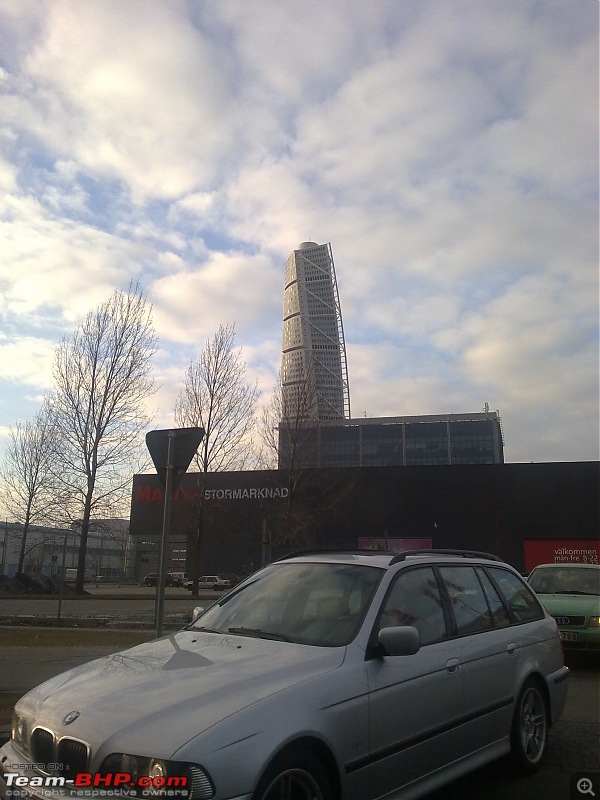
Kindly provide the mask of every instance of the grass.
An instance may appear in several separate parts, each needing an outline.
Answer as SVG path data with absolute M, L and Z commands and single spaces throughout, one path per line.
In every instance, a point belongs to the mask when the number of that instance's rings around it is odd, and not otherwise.
M 118 648 L 131 646 L 145 642 L 155 638 L 155 634 L 153 630 L 93 628 L 45 627 L 7 627 L 0 627 L 0 650 L 5 647 L 26 647 L 79 646 L 114 645 Z

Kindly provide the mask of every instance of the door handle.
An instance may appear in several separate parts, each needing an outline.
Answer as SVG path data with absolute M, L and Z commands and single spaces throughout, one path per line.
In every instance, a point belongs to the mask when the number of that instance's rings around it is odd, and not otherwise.
M 509 654 L 509 655 L 513 655 L 516 651 L 516 643 L 512 642 L 508 644 L 506 649 Z
M 449 674 L 453 674 L 457 672 L 459 668 L 460 663 L 458 658 L 450 658 L 446 663 L 446 669 Z

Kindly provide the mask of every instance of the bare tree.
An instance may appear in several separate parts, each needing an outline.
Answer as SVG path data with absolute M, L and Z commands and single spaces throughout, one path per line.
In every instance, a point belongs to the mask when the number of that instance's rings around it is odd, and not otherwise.
M 197 581 L 199 575 L 205 518 L 203 501 L 206 473 L 246 468 L 254 453 L 252 435 L 255 425 L 255 411 L 259 393 L 257 387 L 248 383 L 241 349 L 235 349 L 235 325 L 221 325 L 213 338 L 208 340 L 198 359 L 191 362 L 186 372 L 184 386 L 176 402 L 175 411 L 175 423 L 181 427 L 202 427 L 205 432 L 200 448 L 193 461 L 199 473 L 200 499 L 197 510 L 197 527 L 194 536 L 188 537 L 188 545 L 192 545 L 192 556 L 189 563 L 194 595 L 198 594 Z
M 303 380 L 284 385 L 280 372 L 268 404 L 263 408 L 259 424 L 259 431 L 267 458 L 265 466 L 278 469 L 279 480 L 287 489 L 285 505 L 276 509 L 265 522 L 270 531 L 270 541 L 273 546 L 292 548 L 304 547 L 310 544 L 319 519 L 330 504 L 336 504 L 343 491 L 338 485 L 332 485 L 329 492 L 322 492 L 324 478 L 314 470 L 317 465 L 319 427 L 317 394 L 315 390 L 315 370 L 310 363 L 305 365 Z M 312 497 L 311 502 L 306 502 L 306 497 Z
M 246 381 L 246 367 L 243 361 L 241 349 L 234 349 L 235 325 L 221 325 L 212 339 L 208 340 L 198 359 L 190 363 L 186 373 L 184 386 L 175 405 L 175 422 L 182 427 L 202 427 L 205 432 L 199 451 L 194 458 L 194 463 L 200 472 L 244 469 L 253 455 L 252 433 L 255 425 L 255 412 L 259 390 Z
M 5 457 L 2 473 L 2 494 L 5 507 L 15 520 L 23 524 L 23 530 L 19 553 L 18 572 L 22 572 L 26 553 L 26 543 L 30 525 L 48 519 L 53 502 L 51 490 L 52 463 L 55 441 L 55 436 L 51 413 L 46 401 L 33 420 L 23 423 L 17 422 L 15 428 L 10 430 L 8 447 Z
M 317 396 L 314 390 L 314 372 L 308 367 L 306 378 L 292 385 L 283 385 L 281 373 L 279 373 L 269 402 L 262 410 L 259 425 L 259 431 L 266 455 L 265 466 L 281 468 L 293 473 L 298 464 L 314 461 L 314 434 L 318 426 L 317 411 Z
M 112 297 L 88 313 L 85 321 L 72 337 L 62 341 L 56 354 L 54 365 L 55 392 L 51 401 L 57 435 L 60 446 L 56 453 L 55 470 L 56 489 L 66 514 L 81 528 L 77 570 L 76 591 L 82 593 L 85 574 L 87 539 L 91 519 L 110 515 L 130 492 L 131 476 L 136 469 L 135 461 L 145 451 L 142 433 L 148 427 L 150 420 L 145 410 L 145 401 L 155 390 L 150 373 L 150 360 L 157 348 L 157 338 L 151 320 L 151 310 L 138 284 L 130 286 L 127 292 L 115 291 Z

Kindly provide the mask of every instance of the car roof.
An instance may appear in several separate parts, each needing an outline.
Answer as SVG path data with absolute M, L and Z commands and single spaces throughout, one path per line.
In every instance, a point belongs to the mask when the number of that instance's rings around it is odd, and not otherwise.
M 412 563 L 416 560 L 422 562 L 431 562 L 435 560 L 458 559 L 462 561 L 466 560 L 479 563 L 483 560 L 498 563 L 503 563 L 501 559 L 492 554 L 468 550 L 458 550 L 436 549 L 396 551 L 384 550 L 330 550 L 320 549 L 315 550 L 292 553 L 278 560 L 278 562 L 296 562 L 351 563 L 360 565 L 373 566 L 385 569 L 396 563 L 408 560 Z

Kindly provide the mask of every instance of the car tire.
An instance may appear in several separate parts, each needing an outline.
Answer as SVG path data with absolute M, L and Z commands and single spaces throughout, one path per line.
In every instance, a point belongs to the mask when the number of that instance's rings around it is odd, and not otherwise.
M 549 716 L 547 702 L 542 688 L 537 680 L 530 679 L 523 685 L 517 701 L 511 731 L 511 756 L 514 764 L 519 771 L 530 774 L 536 772 L 542 765 L 546 751 L 549 725 Z
M 282 754 L 274 761 L 260 781 L 253 796 L 253 800 L 288 800 L 292 798 L 296 800 L 333 800 L 334 796 L 329 778 L 326 771 L 319 760 L 310 751 L 295 749 Z

